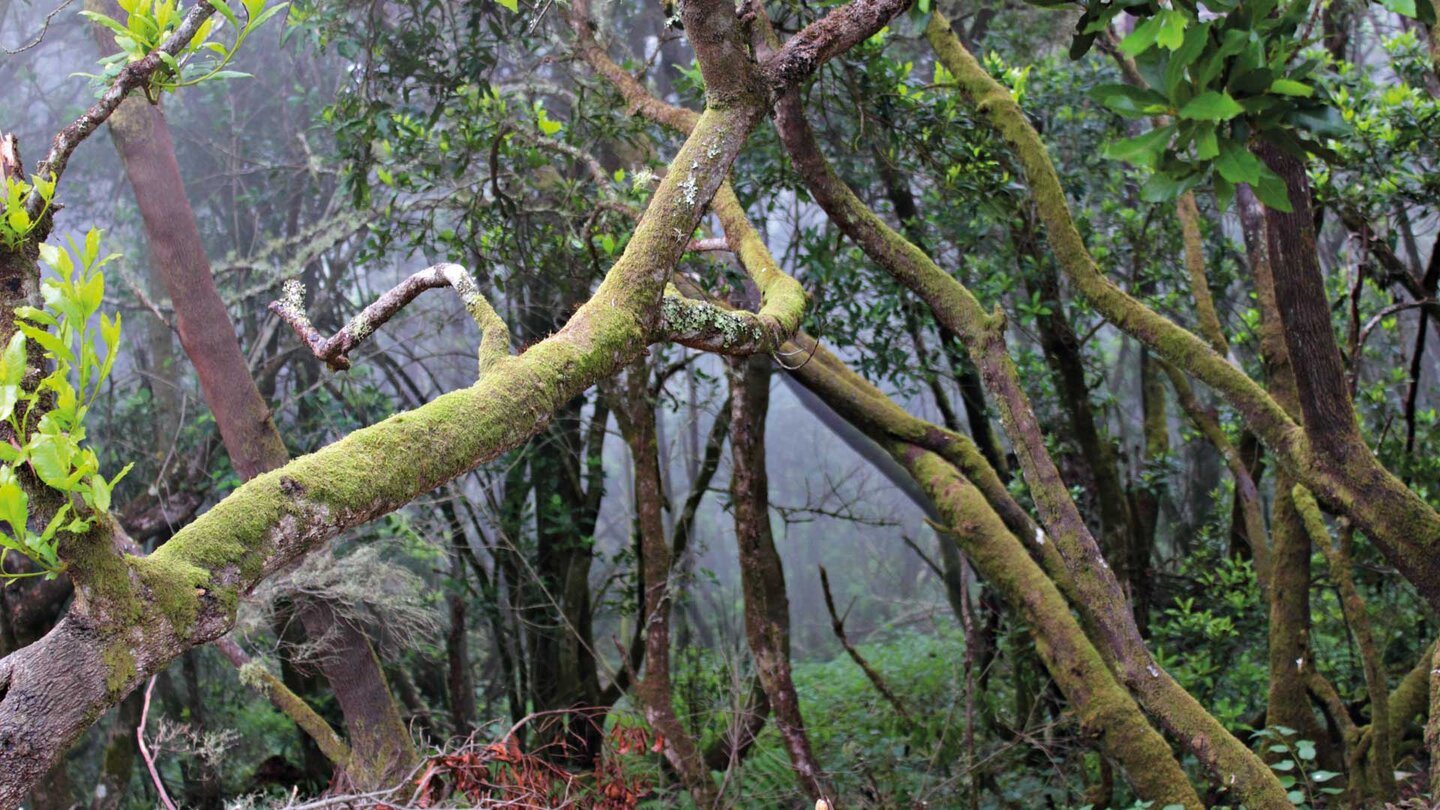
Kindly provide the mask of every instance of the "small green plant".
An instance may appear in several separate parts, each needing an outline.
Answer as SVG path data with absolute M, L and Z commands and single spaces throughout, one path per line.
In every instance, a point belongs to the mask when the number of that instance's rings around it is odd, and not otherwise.
M 11 428 L 11 441 L 0 441 L 0 524 L 8 525 L 9 532 L 0 530 L 0 561 L 13 551 L 33 560 L 47 578 L 52 578 L 63 568 L 57 554 L 58 532 L 83 532 L 94 523 L 93 515 L 109 511 L 114 487 L 133 464 L 108 480 L 100 473 L 98 456 L 85 445 L 85 418 L 112 369 L 119 347 L 120 319 L 98 314 L 98 329 L 91 327 L 103 300 L 105 283 L 102 267 L 116 257 L 99 255 L 100 231 L 91 229 L 81 246 L 71 240 L 69 251 L 46 244 L 40 245 L 41 260 L 58 274 L 41 285 L 45 308 L 20 307 L 15 310 L 17 331 L 0 354 L 0 418 Z M 19 479 L 24 470 L 66 497 L 66 501 L 38 534 L 30 526 L 29 498 Z M 32 386 L 25 385 L 30 341 L 41 348 L 48 373 Z M 78 268 L 72 254 L 79 257 Z
M 100 61 L 105 70 L 98 76 L 83 74 L 107 84 L 127 65 L 157 52 L 164 65 L 152 75 L 143 92 L 152 103 L 164 92 L 214 79 L 247 78 L 250 74 L 225 69 L 248 36 L 270 19 L 288 7 L 288 2 L 267 7 L 267 0 L 241 0 L 246 15 L 243 23 L 226 0 L 214 0 L 210 2 L 224 23 L 237 31 L 232 45 L 208 39 L 215 29 L 215 16 L 206 20 L 187 44 L 175 56 L 156 49 L 178 29 L 186 14 L 175 0 L 117 0 L 127 17 L 124 23 L 95 11 L 81 11 L 81 15 L 111 30 L 120 52 Z
M 4 178 L 5 190 L 3 217 L 0 217 L 0 246 L 10 252 L 20 247 L 35 228 L 50 206 L 55 187 L 55 179 L 43 179 L 37 175 L 32 177 L 29 183 L 19 178 L 11 177 Z M 33 218 L 25 207 L 25 202 L 32 191 L 37 191 L 44 204 L 39 216 Z
M 1286 756 L 1270 764 L 1271 769 L 1275 771 L 1283 787 L 1288 791 L 1287 797 L 1298 809 L 1316 806 L 1315 800 L 1320 796 L 1334 796 L 1343 792 L 1340 788 L 1323 786 L 1327 782 L 1337 777 L 1339 773 L 1318 769 L 1312 769 L 1317 756 L 1315 742 L 1298 738 L 1298 731 L 1284 726 L 1272 726 L 1255 732 L 1256 737 L 1269 741 L 1267 747 L 1269 752 Z

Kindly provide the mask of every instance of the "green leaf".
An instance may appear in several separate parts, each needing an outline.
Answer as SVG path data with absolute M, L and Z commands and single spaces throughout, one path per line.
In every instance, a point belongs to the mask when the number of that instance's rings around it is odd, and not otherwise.
M 95 475 L 90 478 L 89 485 L 89 503 L 98 512 L 108 512 L 111 502 L 111 488 L 101 475 Z
M 78 12 L 81 16 L 105 27 L 122 36 L 128 36 L 129 30 L 124 26 L 115 20 L 101 13 L 86 10 Z
M 54 327 L 58 326 L 58 322 L 54 315 L 44 310 L 28 306 L 15 307 L 14 313 L 16 317 L 39 324 L 50 327 Z
M 1173 97 L 1184 78 L 1186 69 L 1191 66 L 1204 50 L 1209 41 L 1210 22 L 1186 28 L 1183 44 L 1171 54 L 1165 69 L 1165 92 Z
M 518 13 L 518 0 L 495 0 L 498 4 L 507 9 L 513 13 Z
M 1155 171 L 1141 189 L 1141 199 L 1150 202 L 1166 202 L 1174 199 L 1187 190 L 1194 187 L 1198 182 L 1201 176 L 1192 174 L 1184 177 L 1178 177 L 1163 171 Z
M 87 319 L 91 315 L 98 310 L 103 300 L 105 285 L 103 273 L 96 273 L 79 288 L 79 302 Z
M 28 497 L 19 484 L 12 479 L 0 486 L 0 519 L 10 524 L 14 533 L 18 536 L 25 536 L 28 519 Z
M 1304 83 L 1289 79 L 1280 78 L 1275 80 L 1270 86 L 1269 90 L 1276 94 L 1295 97 L 1311 97 L 1314 93 L 1314 89 Z
M 1153 90 L 1139 88 L 1126 84 L 1111 83 L 1096 86 L 1089 91 L 1091 98 L 1113 111 L 1128 118 L 1139 118 L 1164 112 L 1168 109 L 1168 99 Z
M 61 527 L 62 524 L 69 512 L 70 508 L 70 503 L 65 503 L 60 508 L 47 524 L 39 539 L 42 542 L 49 541 Z M 88 521 L 86 521 L 86 526 L 88 529 Z
M 290 3 L 282 3 L 268 9 L 257 18 L 253 19 L 246 27 L 247 30 L 253 30 L 262 26 L 273 17 L 288 7 Z
M 1104 150 L 1104 156 L 1110 159 L 1123 160 L 1138 166 L 1149 167 L 1155 164 L 1170 141 L 1175 129 L 1174 124 L 1163 127 L 1156 128 L 1140 135 L 1107 144 Z
M 1418 19 L 1417 0 L 1379 0 L 1380 4 L 1386 9 L 1390 11 L 1412 19 Z
M 1157 15 L 1149 18 L 1139 25 L 1119 43 L 1119 49 L 1124 53 L 1132 58 L 1150 49 L 1155 43 L 1164 19 Z
M 73 271 L 73 263 L 67 251 L 48 244 L 42 243 L 39 247 L 40 256 L 43 263 L 50 267 L 63 277 L 68 277 Z
M 232 25 L 238 28 L 239 24 L 235 13 L 225 0 L 211 0 L 211 4 L 224 19 Z
M 546 109 L 542 106 L 536 105 L 536 119 L 538 127 L 545 136 L 552 136 L 558 133 L 563 127 L 563 123 L 549 118 Z
M 113 489 L 118 483 L 122 479 L 129 473 L 134 466 L 134 462 L 130 462 L 118 473 L 110 479 L 109 486 Z
M 1271 209 L 1285 213 L 1292 213 L 1293 209 L 1285 182 L 1277 175 L 1267 167 L 1261 166 L 1259 182 L 1252 186 L 1257 197 L 1263 203 Z
M 99 229 L 91 228 L 86 235 L 83 247 L 81 252 L 82 264 L 87 267 L 93 266 L 99 257 L 100 238 L 102 233 Z
M 13 387 L 21 384 L 27 365 L 26 349 L 27 339 L 23 332 L 18 331 L 12 336 L 0 358 L 0 384 Z
M 53 357 L 64 361 L 72 367 L 76 365 L 76 359 L 70 348 L 53 334 L 25 322 L 17 322 L 17 327 L 29 338 L 40 344 L 43 349 Z
M 1203 124 L 1197 128 L 1194 138 L 1196 158 L 1200 160 L 1209 160 L 1218 156 L 1219 152 L 1218 140 L 1215 126 L 1211 124 Z
M 1186 16 L 1181 12 L 1173 10 L 1165 10 L 1159 15 L 1162 20 L 1155 40 L 1158 45 L 1171 51 L 1177 50 L 1184 42 L 1187 20 Z
M 1200 94 L 1185 104 L 1179 111 L 1180 118 L 1189 120 L 1226 121 L 1243 113 L 1245 109 L 1226 92 L 1210 90 Z
M 11 229 L 18 234 L 22 235 L 28 233 L 31 221 L 28 213 L 23 206 L 17 206 L 7 210 L 7 222 Z
M 62 487 L 71 474 L 74 449 L 73 444 L 68 437 L 50 434 L 36 434 L 30 442 L 30 461 L 38 477 L 46 484 L 58 489 Z
M 1230 140 L 1224 140 L 1219 143 L 1219 153 L 1214 165 L 1224 179 L 1232 183 L 1248 183 L 1253 185 L 1259 182 L 1262 170 L 1261 162 L 1242 145 Z

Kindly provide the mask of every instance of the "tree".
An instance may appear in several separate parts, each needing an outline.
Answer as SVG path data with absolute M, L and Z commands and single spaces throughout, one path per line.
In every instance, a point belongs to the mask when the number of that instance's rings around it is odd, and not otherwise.
M 799 678 L 792 618 L 810 575 L 777 541 L 776 456 L 766 451 L 772 363 L 847 424 L 851 442 L 927 511 L 940 562 L 906 537 L 964 627 L 965 763 L 971 807 L 1007 777 L 976 758 L 975 735 L 1026 741 L 1040 714 L 1095 760 L 1083 779 L 1092 805 L 1114 802 L 1113 768 L 1138 800 L 1162 806 L 1279 808 L 1320 801 L 1334 778 L 1354 803 L 1398 799 L 1397 761 L 1410 723 L 1424 708 L 1430 651 L 1396 636 L 1374 599 L 1411 616 L 1440 607 L 1425 360 L 1440 248 L 1422 263 L 1414 222 L 1433 216 L 1433 72 L 1430 3 L 1396 8 L 1393 70 L 1407 88 L 1386 106 L 1357 102 L 1372 74 L 1343 63 L 1356 23 L 1325 14 L 1326 57 L 1307 51 L 1311 4 L 1170 5 L 1082 3 L 1065 62 L 1031 73 L 986 48 L 996 14 L 954 22 L 930 1 L 857 0 L 826 10 L 689 0 L 673 19 L 616 26 L 666 69 L 651 77 L 585 1 L 513 18 L 498 6 L 462 4 L 437 17 L 423 4 L 296 8 L 293 31 L 343 55 L 348 82 L 324 114 L 347 172 L 316 219 L 356 245 L 361 264 L 423 253 L 429 266 L 374 294 L 309 252 L 268 309 L 224 300 L 158 99 L 225 73 L 241 44 L 282 7 L 208 2 L 187 10 L 131 3 L 124 22 L 89 16 L 118 37 L 96 101 L 26 174 L 14 139 L 0 140 L 8 194 L 0 242 L 0 384 L 12 412 L 0 498 L 23 569 L 74 587 L 69 610 L 41 635 L 71 591 L 44 584 L 26 591 L 0 660 L 0 804 L 18 803 L 97 718 L 178 657 L 228 633 L 246 596 L 348 531 L 387 518 L 438 489 L 448 625 L 445 668 L 390 666 L 340 599 L 293 600 L 341 712 L 306 707 L 297 670 L 264 679 L 232 642 L 223 651 L 364 790 L 404 781 L 418 761 L 403 714 L 435 733 L 439 703 L 456 738 L 471 734 L 477 714 L 469 605 L 497 648 L 491 680 L 514 725 L 498 742 L 519 763 L 523 743 L 572 773 L 620 768 L 607 748 L 633 700 L 671 771 L 698 804 L 717 804 L 768 713 L 803 795 L 858 805 Z M 85 417 L 118 351 L 118 320 L 90 330 L 107 278 L 98 233 L 68 251 L 47 241 L 65 216 L 71 154 L 107 119 L 129 174 L 179 335 L 240 484 L 148 552 L 122 527 L 111 460 L 85 445 Z M 683 669 L 692 623 L 687 548 L 706 532 L 705 497 L 726 457 L 750 683 L 733 709 L 710 714 Z M 374 373 L 409 410 L 323 429 L 332 442 L 290 459 L 269 399 L 287 361 L 250 362 L 283 343 L 311 388 L 331 387 L 329 372 Z M 432 399 L 387 348 L 413 337 L 401 315 L 436 288 L 465 319 L 435 327 L 452 343 L 475 343 L 474 381 Z M 607 430 L 613 417 L 628 450 L 629 547 L 609 560 L 596 547 L 607 493 Z M 690 493 L 672 505 L 665 406 L 672 379 L 688 382 Z M 726 357 L 729 395 L 701 448 L 698 392 L 706 353 Z M 1225 654 L 1246 661 L 1259 650 L 1265 699 L 1221 697 Z M 1009 723 L 984 691 L 1003 657 L 1016 706 Z M 1354 279 L 1337 269 L 1335 234 L 1363 239 Z M 1367 341 L 1412 351 L 1395 378 Z M 1396 164 L 1375 192 L 1364 161 L 1384 152 Z M 1222 524 L 1242 543 L 1215 557 L 1207 534 Z M 480 467 L 491 504 L 478 508 L 464 477 Z M 1403 657 L 1407 675 L 1392 692 L 1387 668 Z M 1225 224 L 1245 234 L 1243 251 L 1224 242 Z M 547 731 L 524 736 L 533 717 L 555 718 Z M 219 19 L 233 38 L 203 46 Z M 1383 594 L 1401 578 L 1420 596 Z M 1043 666 L 1054 688 L 1026 681 Z

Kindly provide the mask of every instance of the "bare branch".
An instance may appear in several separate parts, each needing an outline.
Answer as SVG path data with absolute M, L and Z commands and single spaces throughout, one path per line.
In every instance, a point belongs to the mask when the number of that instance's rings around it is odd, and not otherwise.
M 175 805 L 168 795 L 164 783 L 159 774 L 153 757 L 150 752 L 145 740 L 145 732 L 156 676 L 151 675 L 145 691 L 140 720 L 136 733 L 138 749 L 144 761 L 157 792 L 166 810 L 177 810 Z
M 289 325 L 318 359 L 325 361 L 333 370 L 345 370 L 351 366 L 348 354 L 425 290 L 452 287 L 483 334 L 477 356 L 481 375 L 495 359 L 509 355 L 509 331 L 503 320 L 479 291 L 468 271 L 459 265 L 446 263 L 431 266 L 410 276 L 382 295 L 353 318 L 333 336 L 325 338 L 314 328 L 304 310 L 304 288 L 297 280 L 287 280 L 283 299 L 270 304 L 268 308 Z
M 1435 306 L 1437 302 L 1432 298 L 1423 298 L 1418 300 L 1397 303 L 1384 307 L 1365 323 L 1359 334 L 1357 352 L 1365 345 L 1374 329 L 1386 318 L 1398 312 L 1414 308 L 1426 308 Z M 1356 358 L 1351 358 L 1353 364 Z
M 882 697 L 893 707 L 905 723 L 912 724 L 913 720 L 902 701 L 890 688 L 878 671 L 874 669 L 849 640 L 845 630 L 844 618 L 837 612 L 826 569 L 821 565 L 819 571 L 825 605 L 831 619 L 832 631 L 850 657 L 861 669 Z
M 0 51 L 9 56 L 14 56 L 38 46 L 43 40 L 46 35 L 54 17 L 70 5 L 74 0 L 64 0 L 59 5 L 47 14 L 43 19 L 40 31 L 25 43 L 13 49 L 0 47 Z

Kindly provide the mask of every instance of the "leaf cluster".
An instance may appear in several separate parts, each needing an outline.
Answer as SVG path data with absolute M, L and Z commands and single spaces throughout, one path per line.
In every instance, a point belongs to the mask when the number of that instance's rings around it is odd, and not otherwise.
M 0 354 L 0 417 L 15 438 L 0 444 L 0 519 L 10 530 L 0 532 L 0 561 L 12 551 L 31 559 L 47 577 L 53 577 L 62 567 L 57 555 L 58 531 L 83 532 L 91 526 L 95 515 L 109 511 L 112 490 L 132 465 L 108 479 L 100 473 L 98 456 L 86 445 L 85 419 L 110 374 L 118 352 L 121 324 L 118 314 L 114 320 L 99 313 L 98 328 L 92 326 L 104 298 L 105 280 L 102 267 L 117 256 L 100 256 L 100 231 L 92 229 L 81 246 L 71 241 L 70 250 L 41 244 L 41 259 L 59 275 L 42 283 L 43 308 L 19 307 L 15 310 L 17 331 Z M 40 532 L 32 529 L 29 498 L 20 476 L 30 475 L 67 498 Z M 42 366 L 51 370 L 34 385 L 26 385 L 31 341 L 42 350 Z

